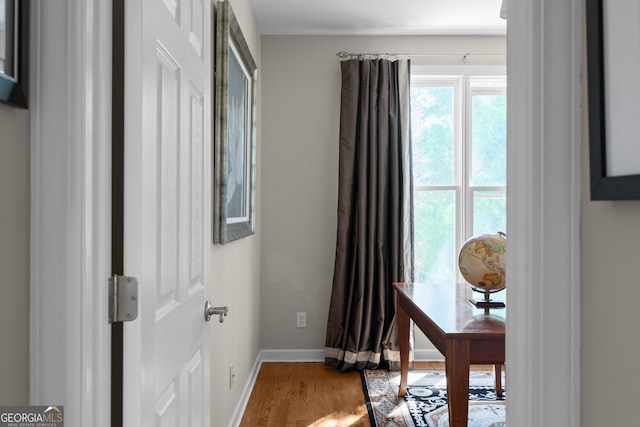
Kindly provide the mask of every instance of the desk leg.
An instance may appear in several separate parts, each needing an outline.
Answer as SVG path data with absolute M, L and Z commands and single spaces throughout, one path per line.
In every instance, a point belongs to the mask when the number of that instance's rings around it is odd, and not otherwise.
M 494 380 L 496 397 L 500 399 L 504 398 L 503 397 L 502 382 L 502 365 L 500 364 L 495 364 L 494 367 Z
M 449 419 L 451 427 L 466 427 L 468 418 L 468 402 L 469 380 L 470 344 L 468 339 L 448 339 L 446 345 L 445 365 L 446 369 Z
M 399 393 L 399 397 L 404 397 L 406 393 L 409 359 L 410 328 L 410 318 L 401 306 L 398 300 L 397 313 L 398 329 L 399 341 L 400 359 L 401 375 Z

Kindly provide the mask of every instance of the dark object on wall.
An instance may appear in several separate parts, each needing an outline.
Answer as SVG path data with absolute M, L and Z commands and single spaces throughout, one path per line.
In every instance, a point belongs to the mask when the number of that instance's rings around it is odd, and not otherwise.
M 215 82 L 216 99 L 215 108 L 215 137 L 214 146 L 213 242 L 223 244 L 254 234 L 255 220 L 255 141 L 257 82 L 257 67 L 242 33 L 238 22 L 228 1 L 218 1 L 217 8 Z
M 4 36 L 0 38 L 2 44 L 0 52 L 0 101 L 21 108 L 28 108 L 28 89 L 29 27 L 29 0 L 5 0 L 4 22 L 0 22 L 0 29 Z
M 606 114 L 607 108 L 611 108 L 605 101 L 605 80 L 606 76 L 605 63 L 605 49 L 603 11 L 603 0 L 586 0 L 587 57 L 589 116 L 590 179 L 591 195 L 591 200 L 640 200 L 640 174 L 613 176 L 607 170 L 607 147 L 607 131 Z M 631 144 L 637 144 L 637 140 L 627 142 Z M 640 162 L 638 167 L 640 171 Z

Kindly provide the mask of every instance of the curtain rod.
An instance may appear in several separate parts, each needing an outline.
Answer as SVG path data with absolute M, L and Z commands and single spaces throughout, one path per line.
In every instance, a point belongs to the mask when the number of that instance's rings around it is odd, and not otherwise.
M 353 53 L 344 51 L 340 51 L 335 55 L 341 58 L 358 58 L 363 59 L 367 57 L 375 59 L 393 57 L 436 57 L 457 56 L 462 57 L 464 62 L 466 63 L 467 58 L 471 56 L 507 56 L 503 53 L 423 53 L 419 54 L 411 53 Z

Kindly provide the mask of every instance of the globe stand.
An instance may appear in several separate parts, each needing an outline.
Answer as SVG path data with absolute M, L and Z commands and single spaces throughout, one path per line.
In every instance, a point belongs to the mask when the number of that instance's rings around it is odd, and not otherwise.
M 493 301 L 490 297 L 491 294 L 500 290 L 492 291 L 483 290 L 472 287 L 473 292 L 484 293 L 484 299 L 479 299 L 472 298 L 468 301 L 477 308 L 484 308 L 485 314 L 489 314 L 489 310 L 492 308 L 505 308 L 505 303 L 500 301 Z

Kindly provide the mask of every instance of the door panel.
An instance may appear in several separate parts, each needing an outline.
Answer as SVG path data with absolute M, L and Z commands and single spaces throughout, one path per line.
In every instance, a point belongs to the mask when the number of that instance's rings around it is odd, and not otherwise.
M 210 422 L 209 405 L 209 324 L 204 321 L 204 305 L 208 298 L 210 215 L 210 200 L 204 182 L 210 182 L 211 109 L 210 30 L 203 23 L 210 22 L 210 2 L 200 1 L 143 0 L 125 3 L 125 215 L 124 272 L 139 279 L 139 318 L 124 325 L 124 426 L 208 426 Z
M 205 14 L 204 13 L 204 0 L 191 0 L 191 11 L 189 23 L 189 41 L 198 56 L 203 56 L 203 45 L 204 23 Z

